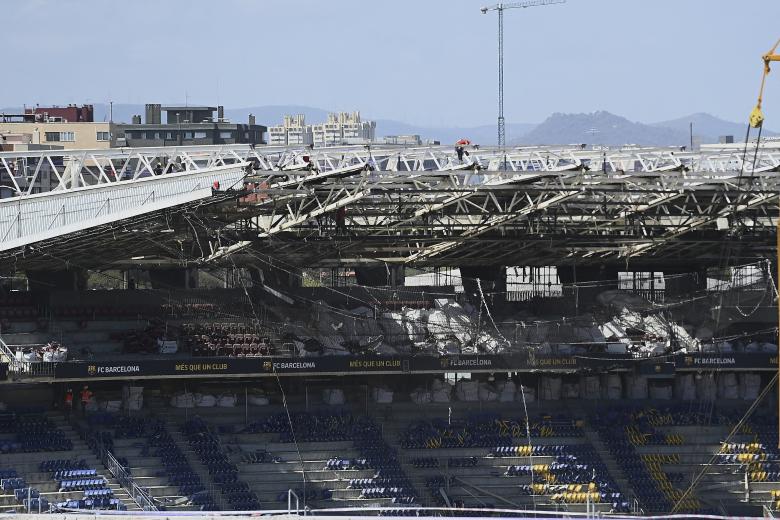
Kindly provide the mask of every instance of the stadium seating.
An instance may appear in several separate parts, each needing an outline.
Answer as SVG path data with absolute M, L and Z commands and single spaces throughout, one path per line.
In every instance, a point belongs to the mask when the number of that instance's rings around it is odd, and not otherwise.
M 259 331 L 244 323 L 184 323 L 181 328 L 182 332 L 183 345 L 195 356 L 237 356 L 241 357 L 254 356 L 267 356 L 275 354 L 276 350 L 273 346 L 268 332 Z
M 751 487 L 757 492 L 766 494 L 762 501 L 771 503 L 770 488 L 760 487 L 760 483 L 780 481 L 780 459 L 776 450 L 768 449 L 769 443 L 762 443 L 758 431 L 765 431 L 773 437 L 772 446 L 777 443 L 776 428 L 762 428 L 748 422 L 735 432 L 731 442 L 723 442 L 739 419 L 742 413 L 710 406 L 707 411 L 700 411 L 688 405 L 674 404 L 661 409 L 628 404 L 593 418 L 600 436 L 624 471 L 644 510 L 648 512 L 668 512 L 674 508 L 681 513 L 714 513 L 730 501 L 736 503 L 743 499 L 738 490 L 744 486 L 746 472 Z M 695 491 L 688 492 L 687 487 L 695 475 L 700 482 Z M 735 494 L 730 496 L 724 489 L 731 489 Z
M 188 440 L 190 448 L 194 450 L 201 461 L 208 469 L 209 474 L 214 483 L 220 486 L 222 494 L 233 510 L 256 510 L 260 508 L 260 504 L 256 496 L 245 482 L 240 481 L 238 477 L 238 468 L 230 460 L 220 444 L 219 437 L 211 432 L 207 424 L 201 418 L 195 418 L 184 423 L 182 430 Z
M 530 421 L 510 419 L 496 412 L 471 414 L 464 420 L 415 420 L 399 432 L 400 445 L 413 455 L 409 461 L 425 480 L 425 485 L 434 504 L 445 505 L 444 493 L 450 500 L 477 507 L 484 506 L 490 494 L 476 500 L 473 495 L 489 490 L 493 494 L 509 497 L 514 501 L 524 502 L 523 494 L 535 506 L 545 503 L 552 507 L 556 504 L 595 504 L 604 510 L 627 511 L 628 504 L 594 449 L 585 443 L 579 422 L 563 414 L 532 417 Z M 475 490 L 464 491 L 472 484 L 476 486 Z M 426 456 L 417 456 L 424 451 Z
M 100 412 L 89 416 L 88 421 L 92 430 L 100 428 L 101 432 L 99 440 L 114 453 L 115 457 L 126 467 L 138 484 L 145 488 L 159 502 L 161 509 L 176 509 L 215 510 L 219 508 L 207 489 L 201 478 L 192 468 L 184 452 L 169 432 L 164 422 L 158 419 L 141 417 L 129 417 L 116 414 Z M 98 441 L 96 433 L 88 437 L 95 446 Z

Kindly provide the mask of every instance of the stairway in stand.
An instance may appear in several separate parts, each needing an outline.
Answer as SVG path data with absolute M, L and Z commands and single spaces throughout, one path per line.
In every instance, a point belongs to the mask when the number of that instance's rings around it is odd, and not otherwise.
M 634 498 L 638 496 L 629 482 L 624 472 L 607 447 L 602 441 L 596 431 L 589 425 L 587 421 L 584 421 L 582 428 L 585 437 L 594 448 L 606 467 L 612 477 L 618 485 L 624 496 Z
M 142 511 L 141 507 L 137 505 L 128 492 L 120 485 L 103 464 L 99 457 L 88 447 L 86 443 L 78 434 L 67 420 L 63 413 L 52 413 L 47 416 L 73 443 L 73 450 L 82 455 L 78 458 L 84 458 L 90 466 L 96 468 L 101 475 L 107 480 L 108 486 L 112 491 L 114 498 L 119 499 L 128 511 Z

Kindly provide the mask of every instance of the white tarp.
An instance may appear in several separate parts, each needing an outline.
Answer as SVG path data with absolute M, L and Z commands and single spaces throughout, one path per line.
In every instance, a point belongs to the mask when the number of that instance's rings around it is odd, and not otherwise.
M 323 392 L 323 403 L 330 405 L 341 405 L 345 403 L 345 395 L 343 389 L 324 389 Z
M 235 407 L 237 404 L 237 399 L 236 395 L 230 394 L 221 394 L 217 399 L 217 406 L 226 408 L 231 407 Z
M 739 399 L 739 386 L 736 375 L 735 373 L 721 373 L 718 378 L 718 397 L 722 399 Z
M 433 402 L 438 403 L 447 403 L 451 401 L 452 385 L 442 380 L 437 379 L 433 381 L 432 386 L 431 397 Z
M 497 384 L 498 395 L 498 401 L 503 402 L 511 402 L 515 401 L 515 397 L 517 390 L 515 383 L 511 381 L 508 381 Z
M 459 381 L 456 385 L 456 394 L 459 401 L 470 402 L 475 402 L 479 400 L 479 387 L 477 381 Z
M 176 340 L 157 339 L 157 343 L 158 347 L 158 352 L 161 354 L 175 354 L 178 350 L 178 344 Z
M 374 402 L 381 404 L 388 404 L 393 402 L 394 395 L 392 390 L 387 387 L 374 387 L 371 392 L 372 396 Z
M 137 411 L 141 409 L 143 404 L 143 387 L 133 386 L 129 386 L 125 385 L 122 390 L 122 400 L 124 409 L 128 411 Z
M 195 405 L 198 407 L 212 407 L 216 406 L 217 402 L 217 398 L 213 395 L 207 394 L 195 393 L 194 396 Z
M 170 403 L 172 407 L 179 408 L 191 408 L 195 406 L 195 399 L 193 393 L 185 392 L 187 393 L 176 394 L 171 398 Z
M 428 389 L 422 388 L 417 388 L 410 393 L 410 397 L 413 403 L 418 404 L 426 404 L 431 402 L 432 398 L 431 393 Z
M 267 406 L 270 402 L 269 398 L 265 395 L 257 393 L 251 393 L 247 395 L 247 400 L 249 405 L 258 406 Z
M 622 398 L 622 381 L 620 375 L 616 374 L 609 374 L 604 376 L 604 381 L 602 387 L 605 399 L 616 400 Z
M 495 388 L 490 384 L 482 381 L 479 385 L 478 393 L 480 401 L 494 401 L 498 399 L 498 394 Z
M 67 360 L 68 352 L 67 348 L 62 347 L 52 351 L 44 351 L 42 360 L 45 362 L 63 362 Z

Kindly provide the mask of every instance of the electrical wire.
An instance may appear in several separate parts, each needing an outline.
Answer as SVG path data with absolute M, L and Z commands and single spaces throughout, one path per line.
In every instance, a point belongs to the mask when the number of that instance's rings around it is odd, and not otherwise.
M 778 375 L 776 372 L 774 376 L 765 387 L 727 436 L 723 443 L 728 443 L 751 416 L 760 403 L 778 380 Z M 718 453 L 715 453 L 695 476 L 690 484 L 674 505 L 671 511 L 672 514 L 676 513 L 682 503 L 696 488 L 710 466 L 714 464 L 718 457 Z

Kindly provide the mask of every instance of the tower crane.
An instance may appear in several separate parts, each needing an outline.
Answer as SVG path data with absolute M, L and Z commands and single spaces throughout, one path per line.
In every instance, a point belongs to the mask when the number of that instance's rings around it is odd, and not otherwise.
M 770 51 L 762 57 L 764 64 L 764 71 L 762 77 L 758 100 L 756 107 L 752 111 L 749 118 L 750 127 L 757 128 L 762 126 L 764 118 L 761 108 L 764 88 L 766 79 L 770 71 L 770 63 L 774 61 L 780 61 L 780 54 L 775 53 L 779 45 L 780 47 L 780 38 L 778 40 Z
M 750 128 L 759 128 L 759 139 L 756 143 L 756 154 L 760 145 L 761 130 L 764 122 L 764 116 L 761 109 L 762 105 L 763 95 L 766 79 L 770 72 L 770 63 L 776 61 L 780 62 L 780 54 L 775 53 L 780 45 L 780 38 L 775 44 L 769 52 L 762 56 L 762 59 L 764 64 L 757 104 L 751 112 L 749 118 L 748 136 Z M 776 239 L 777 263 L 778 275 L 780 275 L 780 222 L 778 222 L 776 232 Z M 778 379 L 778 410 L 780 410 L 780 356 L 778 356 L 778 371 L 777 375 Z M 780 321 L 780 299 L 778 299 L 778 318 Z M 778 438 L 778 447 L 780 447 L 780 435 Z M 748 140 L 746 137 L 746 150 Z M 778 420 L 780 421 L 780 415 Z
M 553 4 L 565 3 L 567 0 L 527 0 L 522 2 L 500 3 L 491 6 L 481 7 L 482 14 L 486 14 L 490 11 L 497 11 L 498 15 L 498 146 L 502 148 L 505 146 L 506 135 L 505 130 L 505 121 L 503 113 L 503 41 L 503 22 L 504 10 L 508 9 L 532 7 Z

